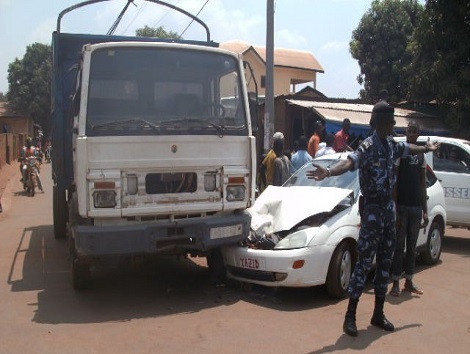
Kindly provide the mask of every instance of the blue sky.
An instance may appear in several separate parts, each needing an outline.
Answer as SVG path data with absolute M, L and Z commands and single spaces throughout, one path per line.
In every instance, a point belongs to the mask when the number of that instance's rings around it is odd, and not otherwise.
M 329 97 L 358 98 L 360 87 L 355 79 L 360 71 L 358 65 L 349 52 L 349 44 L 353 31 L 358 25 L 361 18 L 370 7 L 371 0 L 275 0 L 275 15 L 274 42 L 276 47 L 311 51 L 324 68 L 325 73 L 318 75 L 317 89 Z M 0 93 L 8 90 L 7 72 L 9 63 L 24 56 L 26 46 L 36 42 L 50 44 L 52 31 L 56 28 L 57 16 L 61 10 L 82 0 L 0 0 Z M 209 0 L 199 16 L 209 27 L 212 39 L 218 43 L 236 39 L 245 41 L 254 45 L 265 46 L 266 36 L 266 0 Z M 139 0 L 134 0 L 135 6 L 131 4 L 127 13 L 115 33 L 121 35 L 135 35 L 135 30 L 146 25 L 154 27 L 162 26 L 166 29 L 180 33 L 186 28 L 189 22 L 187 18 L 165 8 Z M 61 27 L 61 32 L 84 33 L 106 33 L 125 4 L 126 0 L 114 0 L 76 10 L 64 16 Z M 195 15 L 208 0 L 169 0 L 170 3 L 175 4 Z M 193 23 L 183 35 L 184 39 L 205 39 L 205 33 L 198 24 Z

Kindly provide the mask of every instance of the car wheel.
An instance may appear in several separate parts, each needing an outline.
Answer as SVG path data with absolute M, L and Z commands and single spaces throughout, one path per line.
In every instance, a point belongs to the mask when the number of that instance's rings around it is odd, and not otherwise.
M 336 298 L 344 298 L 347 294 L 348 287 L 352 272 L 353 262 L 353 254 L 351 248 L 347 242 L 343 242 L 336 248 L 331 258 L 326 281 L 326 289 L 328 294 Z
M 426 245 L 426 249 L 421 254 L 422 261 L 426 264 L 430 265 L 435 264 L 439 261 L 442 249 L 442 229 L 438 222 L 434 221 L 431 225 L 429 231 Z

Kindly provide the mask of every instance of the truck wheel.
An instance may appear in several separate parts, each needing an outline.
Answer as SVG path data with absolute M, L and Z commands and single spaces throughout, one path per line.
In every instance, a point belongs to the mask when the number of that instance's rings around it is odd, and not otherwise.
M 326 290 L 329 295 L 336 298 L 343 298 L 346 296 L 352 272 L 353 262 L 353 254 L 347 242 L 343 242 L 336 248 L 331 258 L 326 281 Z
M 206 257 L 211 279 L 213 281 L 216 283 L 221 283 L 225 282 L 226 278 L 226 269 L 224 263 L 222 254 L 220 249 L 217 248 L 210 251 L 209 252 Z
M 54 237 L 57 239 L 61 239 L 66 237 L 67 212 L 67 205 L 65 195 L 65 191 L 60 190 L 57 186 L 53 186 L 53 211 L 54 233 Z
M 421 254 L 421 258 L 424 263 L 428 265 L 432 265 L 437 263 L 439 261 L 442 249 L 442 229 L 438 222 L 434 221 L 431 225 L 429 231 L 426 245 L 426 249 Z

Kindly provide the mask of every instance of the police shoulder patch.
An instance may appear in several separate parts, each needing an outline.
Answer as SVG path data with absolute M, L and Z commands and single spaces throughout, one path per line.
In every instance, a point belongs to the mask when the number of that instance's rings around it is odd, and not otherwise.
M 362 142 L 360 145 L 361 148 L 365 150 L 366 149 L 367 149 L 371 146 L 373 145 L 373 139 L 368 138 L 363 141 Z

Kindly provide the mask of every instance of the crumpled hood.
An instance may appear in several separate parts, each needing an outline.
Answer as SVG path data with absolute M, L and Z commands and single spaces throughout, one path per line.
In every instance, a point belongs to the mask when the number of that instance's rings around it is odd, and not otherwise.
M 264 227 L 266 233 L 271 233 L 288 230 L 306 218 L 324 212 L 330 212 L 337 204 L 351 193 L 351 190 L 333 187 L 324 187 L 302 186 L 283 187 L 273 186 L 270 185 L 256 200 L 253 206 L 248 209 L 252 217 L 251 226 L 253 230 L 257 231 Z

